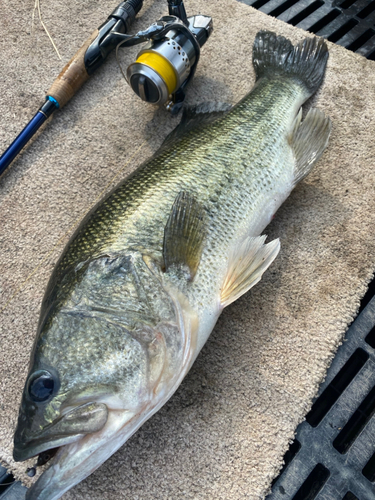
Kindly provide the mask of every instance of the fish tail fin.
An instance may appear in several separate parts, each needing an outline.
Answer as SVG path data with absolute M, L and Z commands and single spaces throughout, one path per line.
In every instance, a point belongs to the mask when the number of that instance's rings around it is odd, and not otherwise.
M 327 44 L 323 39 L 315 37 L 305 39 L 294 47 L 290 41 L 284 37 L 268 31 L 259 31 L 255 38 L 253 52 L 253 63 L 256 74 L 257 80 L 263 77 L 273 78 L 281 75 L 299 80 L 305 89 L 307 94 L 306 99 L 312 95 L 319 87 L 322 83 L 329 54 Z

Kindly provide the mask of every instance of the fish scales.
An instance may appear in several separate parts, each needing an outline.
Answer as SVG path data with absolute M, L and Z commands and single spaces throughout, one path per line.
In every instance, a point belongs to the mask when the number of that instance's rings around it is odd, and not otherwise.
M 224 118 L 208 127 L 193 131 L 159 156 L 149 162 L 106 200 L 85 230 L 78 235 L 61 264 L 59 272 L 90 257 L 108 252 L 120 252 L 127 248 L 141 248 L 161 254 L 164 229 L 169 210 L 178 192 L 188 189 L 195 193 L 210 215 L 210 224 L 203 259 L 209 259 L 209 265 L 217 261 L 216 248 L 224 257 L 238 227 L 247 226 L 252 212 L 256 213 L 265 193 L 271 192 L 279 181 L 290 182 L 294 161 L 286 141 L 295 113 L 296 96 L 301 94 L 300 85 L 282 82 L 261 84 Z M 208 268 L 202 264 L 201 269 Z
M 278 240 L 266 244 L 262 232 L 295 185 L 309 172 L 326 147 L 330 131 L 330 120 L 317 110 L 311 110 L 301 124 L 300 106 L 317 90 L 323 79 L 328 53 L 325 42 L 316 38 L 306 39 L 295 47 L 286 39 L 269 32 L 259 32 L 254 43 L 253 60 L 257 80 L 252 91 L 229 111 L 227 106 L 204 105 L 185 112 L 180 124 L 153 158 L 145 163 L 93 209 L 83 221 L 57 264 L 46 291 L 15 435 L 14 458 L 19 461 L 38 454 L 54 455 L 50 465 L 27 494 L 27 500 L 55 500 L 97 468 L 111 455 L 154 413 L 171 397 L 188 371 L 212 330 L 222 310 L 256 284 L 277 255 L 280 246 Z

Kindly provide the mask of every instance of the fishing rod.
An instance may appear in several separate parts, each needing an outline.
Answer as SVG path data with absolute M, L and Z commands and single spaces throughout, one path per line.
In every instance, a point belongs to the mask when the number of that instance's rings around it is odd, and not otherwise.
M 212 32 L 212 18 L 204 15 L 198 15 L 187 17 L 183 0 L 168 0 L 169 16 L 164 16 L 145 30 L 132 35 L 128 34 L 130 27 L 143 4 L 143 0 L 126 0 L 121 2 L 100 27 L 96 29 L 63 69 L 48 91 L 45 102 L 34 116 L 0 158 L 0 176 L 41 126 L 57 109 L 61 109 L 75 94 L 88 79 L 103 63 L 112 50 L 122 48 L 136 45 L 142 43 L 147 43 L 138 54 L 136 61 L 129 66 L 125 75 L 120 65 L 121 72 L 135 93 L 144 101 L 159 105 L 164 105 L 173 114 L 177 114 L 181 108 L 185 97 L 185 89 L 193 77 L 199 60 L 200 50 Z

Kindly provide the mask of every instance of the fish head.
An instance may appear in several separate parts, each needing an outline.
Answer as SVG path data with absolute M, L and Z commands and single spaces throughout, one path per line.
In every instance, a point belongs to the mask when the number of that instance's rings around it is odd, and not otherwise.
M 44 350 L 40 348 L 36 350 L 34 362 L 27 379 L 23 393 L 17 426 L 14 437 L 14 460 L 21 461 L 39 455 L 38 462 L 41 465 L 51 457 L 50 466 L 31 489 L 28 498 L 42 499 L 58 498 L 67 490 L 90 474 L 122 444 L 124 433 L 129 435 L 134 431 L 130 422 L 138 420 L 147 404 L 146 358 L 132 345 L 134 355 L 138 358 L 138 364 L 129 375 L 126 383 L 121 378 L 125 371 L 120 369 L 116 375 L 118 364 L 115 352 L 111 360 L 108 351 L 103 352 L 102 357 L 95 351 L 93 363 L 89 358 L 89 351 L 82 356 L 80 361 L 74 356 L 76 363 L 75 370 L 65 370 L 64 356 L 71 357 L 73 353 L 60 352 L 61 360 L 56 360 L 57 354 L 50 350 L 42 356 Z M 72 327 L 72 317 L 61 318 L 57 316 L 54 321 L 65 327 L 65 331 Z M 126 333 L 119 325 L 117 333 L 126 337 Z M 76 328 L 80 322 L 85 323 L 82 318 L 73 320 Z
M 38 455 L 42 464 L 50 455 L 49 467 L 28 492 L 28 500 L 47 500 L 56 499 L 90 474 L 114 453 L 170 396 L 183 378 L 181 368 L 184 364 L 184 341 L 180 325 L 170 297 L 163 288 L 158 277 L 149 271 L 147 278 L 147 287 L 143 284 L 138 295 L 138 308 L 134 307 L 134 295 L 139 283 L 138 276 L 134 276 L 135 271 L 148 273 L 143 259 L 137 264 L 139 257 L 133 255 L 131 261 L 121 258 L 121 266 L 113 260 L 108 263 L 104 274 L 103 263 L 93 263 L 63 306 L 52 308 L 43 321 L 35 343 L 29 371 L 23 393 L 18 422 L 14 438 L 14 460 L 21 461 Z M 160 293 L 157 312 L 149 310 L 150 297 Z M 98 273 L 98 265 L 102 273 L 96 285 L 93 279 Z
M 80 403 L 80 398 L 75 399 L 69 391 L 64 392 L 58 372 L 55 368 L 48 366 L 31 370 L 26 382 L 19 413 L 18 423 L 14 438 L 14 460 L 22 461 L 50 450 L 56 449 L 60 446 L 76 441 L 86 434 L 98 431 L 105 425 L 108 417 L 108 410 L 105 404 L 95 402 L 94 391 L 92 401 Z

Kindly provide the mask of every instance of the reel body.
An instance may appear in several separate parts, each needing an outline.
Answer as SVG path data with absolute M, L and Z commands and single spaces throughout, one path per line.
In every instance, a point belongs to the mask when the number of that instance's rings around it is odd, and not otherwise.
M 129 84 L 138 96 L 143 100 L 157 105 L 165 104 L 167 108 L 174 113 L 178 112 L 185 96 L 184 89 L 193 76 L 199 59 L 200 49 L 212 32 L 212 19 L 208 16 L 198 15 L 187 18 L 186 24 L 174 16 L 165 16 L 158 23 L 164 24 L 166 33 L 161 39 L 154 38 L 147 42 L 137 56 L 137 60 L 128 67 L 126 76 Z
M 110 51 L 116 48 L 116 55 L 119 48 L 129 47 L 145 42 L 147 43 L 138 54 L 136 61 L 129 66 L 125 75 L 120 66 L 123 75 L 131 87 L 142 100 L 155 104 L 164 104 L 174 115 L 181 109 L 185 94 L 184 89 L 192 78 L 199 60 L 200 50 L 210 35 L 213 29 L 212 18 L 204 15 L 198 15 L 187 17 L 182 0 L 168 0 L 169 15 L 163 17 L 148 28 L 131 36 L 127 34 L 129 21 L 133 19 L 140 8 L 143 0 L 128 0 L 121 3 L 99 29 L 99 33 L 87 49 L 84 58 L 85 69 L 89 75 L 97 69 L 105 59 Z

